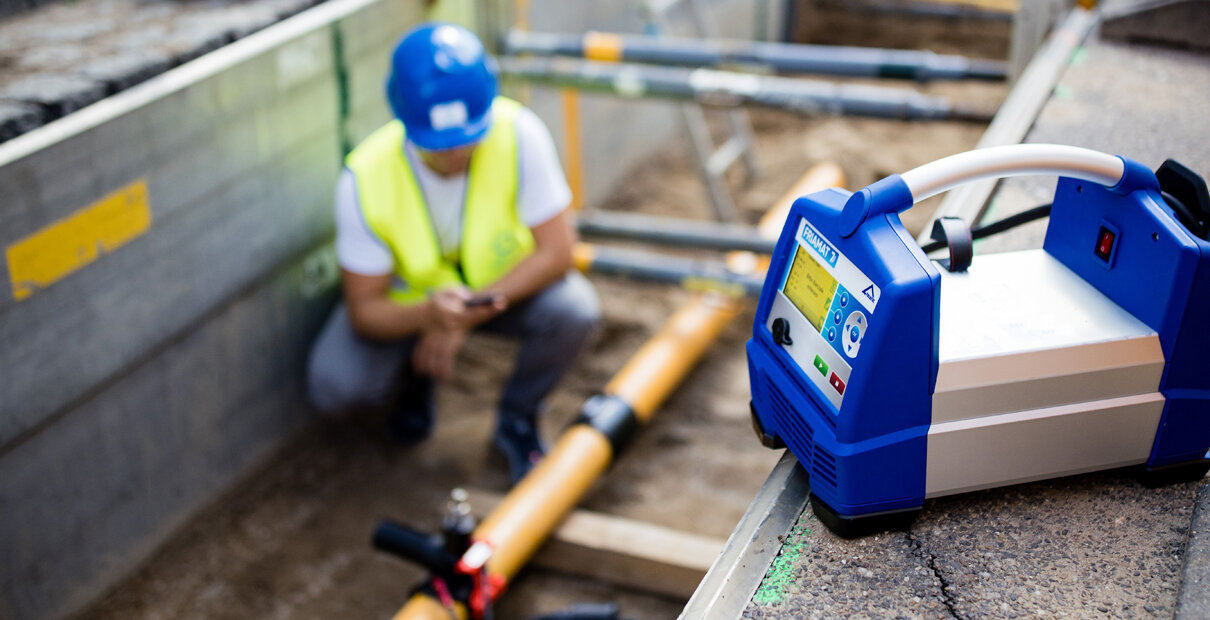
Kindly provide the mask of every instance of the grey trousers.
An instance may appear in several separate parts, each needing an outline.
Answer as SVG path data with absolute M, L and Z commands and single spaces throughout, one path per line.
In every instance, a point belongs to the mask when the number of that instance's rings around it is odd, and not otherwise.
M 571 273 L 528 299 L 511 307 L 479 328 L 484 331 L 520 338 L 521 345 L 512 374 L 505 385 L 499 404 L 500 415 L 530 417 L 537 414 L 545 398 L 569 368 L 600 321 L 599 300 L 591 284 L 578 272 Z M 345 306 L 342 302 L 332 314 L 312 347 L 308 367 L 308 390 L 311 403 L 323 413 L 337 414 L 359 406 L 379 406 L 387 404 L 393 395 L 409 382 L 430 380 L 411 372 L 411 353 L 416 339 L 393 342 L 370 341 L 359 336 L 352 329 Z

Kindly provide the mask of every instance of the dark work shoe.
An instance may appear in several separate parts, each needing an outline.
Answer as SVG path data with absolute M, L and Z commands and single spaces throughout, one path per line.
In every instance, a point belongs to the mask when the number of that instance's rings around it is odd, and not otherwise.
M 428 438 L 432 433 L 434 417 L 433 390 L 433 382 L 426 378 L 417 377 L 411 380 L 399 393 L 389 415 L 387 422 L 392 437 L 399 445 L 408 446 L 417 444 Z
M 546 452 L 545 447 L 533 418 L 517 417 L 501 417 L 493 438 L 493 445 L 506 458 L 512 483 L 516 485 L 542 458 Z

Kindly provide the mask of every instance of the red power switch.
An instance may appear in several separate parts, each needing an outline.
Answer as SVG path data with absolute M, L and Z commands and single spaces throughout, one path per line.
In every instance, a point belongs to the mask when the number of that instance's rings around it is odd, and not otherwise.
M 845 383 L 834 371 L 830 377 L 830 383 L 838 393 L 843 396 L 845 388 Z
M 1115 232 L 1101 225 L 1099 232 L 1095 252 L 1097 257 L 1108 263 L 1112 254 L 1116 237 Z

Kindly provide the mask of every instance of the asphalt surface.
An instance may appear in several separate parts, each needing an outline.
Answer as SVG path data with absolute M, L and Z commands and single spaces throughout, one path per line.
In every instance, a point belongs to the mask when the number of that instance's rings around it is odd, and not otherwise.
M 1157 490 L 1144 488 L 1127 471 L 1111 471 L 926 501 L 925 509 L 907 532 L 889 532 L 855 540 L 838 539 L 809 512 L 801 516 L 743 616 L 748 618 L 835 617 L 865 616 L 986 618 L 1111 616 L 1126 618 L 1172 617 L 1177 607 L 1182 568 L 1198 483 L 1183 483 Z

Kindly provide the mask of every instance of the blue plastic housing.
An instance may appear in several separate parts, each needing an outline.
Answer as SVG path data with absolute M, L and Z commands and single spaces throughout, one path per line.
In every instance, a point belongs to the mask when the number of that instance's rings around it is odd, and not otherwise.
M 754 413 L 766 434 L 782 439 L 810 475 L 812 493 L 841 519 L 920 507 L 924 500 L 928 433 L 938 365 L 940 274 L 902 225 L 897 214 L 910 207 L 913 198 L 902 180 L 896 174 L 855 193 L 831 188 L 796 200 L 775 249 L 756 314 L 753 335 L 747 346 Z M 1148 466 L 1156 467 L 1202 461 L 1210 448 L 1210 327 L 1198 324 L 1210 318 L 1210 243 L 1193 236 L 1177 219 L 1162 198 L 1153 172 L 1126 158 L 1124 179 L 1113 189 L 1074 179 L 1060 178 L 1043 249 L 1158 333 L 1166 363 L 1160 387 L 1166 402 Z M 869 319 L 860 353 L 854 360 L 839 409 L 804 375 L 804 371 L 775 339 L 766 325 L 786 269 L 798 246 L 797 231 L 803 218 L 881 290 L 881 297 Z
M 1148 466 L 1157 467 L 1203 459 L 1210 445 L 1210 324 L 1210 243 L 1192 235 L 1175 217 L 1158 192 L 1158 186 L 1148 184 L 1127 194 L 1095 184 L 1064 178 L 1058 186 L 1043 248 L 1127 311 L 1157 332 L 1166 362 L 1159 389 L 1166 402 Z M 1119 231 L 1112 262 L 1109 266 L 1092 251 L 1101 227 Z
M 767 277 L 758 308 L 753 337 L 747 345 L 754 410 L 766 431 L 781 438 L 811 475 L 811 491 L 840 515 L 855 515 L 920 506 L 923 501 L 927 433 L 931 414 L 931 396 L 937 372 L 939 273 L 902 226 L 897 213 L 874 213 L 848 238 L 841 235 L 841 214 L 852 193 L 832 188 L 800 199 L 793 204 L 767 273 L 783 274 L 796 246 L 797 224 L 804 217 L 882 290 L 864 337 L 861 353 L 853 361 L 850 381 L 839 411 L 806 380 L 797 364 L 775 342 L 765 323 L 781 279 Z

